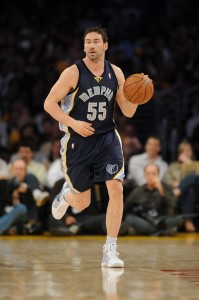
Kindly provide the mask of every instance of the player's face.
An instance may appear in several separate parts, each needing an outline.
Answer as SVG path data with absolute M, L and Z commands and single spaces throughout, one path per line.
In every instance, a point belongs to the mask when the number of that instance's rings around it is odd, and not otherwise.
M 106 51 L 108 47 L 108 44 L 103 42 L 103 39 L 101 35 L 96 32 L 91 32 L 86 35 L 84 43 L 84 50 L 86 54 L 86 55 L 91 61 L 95 61 L 100 59 L 98 58 L 104 57 Z

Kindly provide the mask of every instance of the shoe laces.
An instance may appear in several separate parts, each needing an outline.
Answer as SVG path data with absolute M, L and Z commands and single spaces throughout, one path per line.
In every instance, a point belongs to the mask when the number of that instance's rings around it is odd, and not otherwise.
M 115 250 L 110 250 L 106 252 L 108 253 L 106 254 L 110 257 L 108 258 L 114 259 L 118 259 L 119 253 Z
M 116 251 L 117 247 L 118 246 L 114 243 L 109 243 L 111 244 L 105 244 L 103 247 L 103 251 Z

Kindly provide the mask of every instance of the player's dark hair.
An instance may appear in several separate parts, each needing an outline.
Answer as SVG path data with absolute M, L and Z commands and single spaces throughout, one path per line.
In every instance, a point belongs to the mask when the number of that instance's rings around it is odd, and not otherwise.
M 85 38 L 87 34 L 92 32 L 96 32 L 102 36 L 103 40 L 104 43 L 108 42 L 108 38 L 107 34 L 106 29 L 101 27 L 102 26 L 92 26 L 94 27 L 90 27 L 85 30 L 83 37 L 83 41 L 85 41 Z

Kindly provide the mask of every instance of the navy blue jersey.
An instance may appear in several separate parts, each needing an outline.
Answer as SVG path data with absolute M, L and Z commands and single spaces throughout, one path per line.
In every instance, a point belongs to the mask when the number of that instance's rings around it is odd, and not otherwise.
M 88 69 L 83 60 L 78 60 L 76 64 L 79 70 L 79 79 L 76 88 L 67 95 L 61 102 L 61 107 L 64 112 L 69 115 L 73 118 L 77 120 L 84 121 L 92 124 L 92 126 L 95 130 L 94 134 L 100 134 L 108 132 L 112 130 L 116 127 L 113 116 L 115 103 L 115 98 L 118 88 L 118 84 L 116 76 L 109 61 L 105 60 L 104 65 L 104 73 L 99 77 L 96 76 Z M 60 129 L 65 132 L 76 134 L 72 129 L 63 124 L 60 124 Z

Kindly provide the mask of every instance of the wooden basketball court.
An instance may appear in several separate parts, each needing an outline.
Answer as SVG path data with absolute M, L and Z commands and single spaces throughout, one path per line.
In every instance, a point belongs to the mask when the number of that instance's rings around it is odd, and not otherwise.
M 118 241 L 118 249 L 120 256 L 125 262 L 125 269 L 113 269 L 101 268 L 100 264 L 105 237 L 88 236 L 72 237 L 26 236 L 16 237 L 0 237 L 0 299 L 24 300 L 33 299 L 45 300 L 49 299 L 72 300 L 80 299 L 91 300 L 127 300 L 131 299 L 136 300 L 171 300 L 175 299 L 186 300 L 199 299 L 199 234 L 180 234 L 176 237 L 120 237 Z

